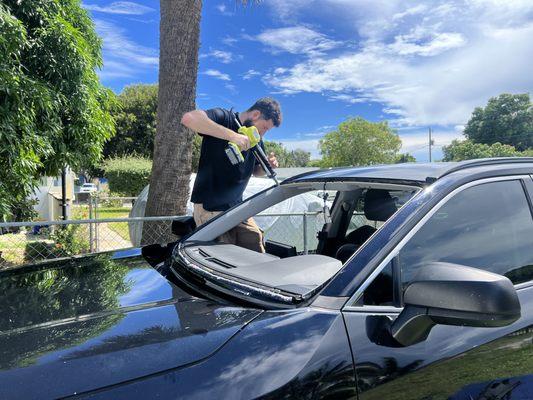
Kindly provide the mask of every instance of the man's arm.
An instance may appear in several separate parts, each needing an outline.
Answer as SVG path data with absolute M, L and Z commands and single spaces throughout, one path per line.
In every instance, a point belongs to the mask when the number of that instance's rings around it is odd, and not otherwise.
M 238 134 L 231 130 L 211 120 L 203 110 L 195 110 L 185 113 L 181 119 L 181 123 L 190 129 L 196 132 L 200 132 L 200 133 L 224 140 L 230 141 L 237 144 L 242 150 L 247 150 L 250 145 L 248 137 Z
M 275 155 L 275 153 L 271 152 L 268 157 L 268 160 L 271 167 L 275 169 L 279 167 L 279 164 Z M 265 175 L 266 173 L 262 167 L 261 164 L 256 164 L 254 168 L 253 175 L 255 177 L 261 177 Z

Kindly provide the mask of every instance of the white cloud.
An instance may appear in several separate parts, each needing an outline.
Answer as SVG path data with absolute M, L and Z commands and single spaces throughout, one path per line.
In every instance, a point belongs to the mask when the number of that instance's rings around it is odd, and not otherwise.
M 138 22 L 138 23 L 149 24 L 159 23 L 159 21 L 155 19 L 145 19 L 129 17 L 128 20 Z
M 228 46 L 234 46 L 238 41 L 237 39 L 233 37 L 227 36 L 221 40 L 223 44 L 227 45 Z
M 317 159 L 321 158 L 321 156 L 318 147 L 319 139 L 313 139 L 309 140 L 280 140 L 284 147 L 289 151 L 300 149 L 311 153 L 311 159 Z
M 393 21 L 394 20 L 400 20 L 405 18 L 406 17 L 415 15 L 423 13 L 429 8 L 426 4 L 419 4 L 415 6 L 407 9 L 408 10 L 403 11 L 392 16 Z
M 298 12 L 307 5 L 312 2 L 308 0 L 293 0 L 289 1 L 285 0 L 267 0 L 266 4 L 270 6 L 273 16 L 280 19 L 285 23 L 294 23 L 299 17 Z
M 126 78 L 135 77 L 136 70 L 126 63 L 118 61 L 109 60 L 105 60 L 103 69 L 100 71 L 98 71 L 98 74 L 101 79 Z
M 225 84 L 224 86 L 227 90 L 233 94 L 237 94 L 238 92 L 236 86 L 232 84 Z
M 368 98 L 364 97 L 358 97 L 354 95 L 342 94 L 334 94 L 329 96 L 328 95 L 328 100 L 331 101 L 342 101 L 350 104 L 363 103 L 369 100 Z
M 217 70 L 213 69 L 209 69 L 202 73 L 204 74 L 215 78 L 220 80 L 227 81 L 231 81 L 231 79 L 229 75 L 221 72 Z
M 83 4 L 83 7 L 88 10 L 99 12 L 112 14 L 135 15 L 141 15 L 155 11 L 155 9 L 142 5 L 133 2 L 123 1 L 117 1 L 119 2 L 114 2 L 106 6 L 100 6 L 92 4 Z
M 242 59 L 242 56 L 238 55 L 236 56 L 234 55 L 230 52 L 222 50 L 213 50 L 209 52 L 210 53 L 200 55 L 200 58 L 204 58 L 211 57 L 216 59 L 222 63 L 227 64 L 239 59 Z
M 438 33 L 433 35 L 429 38 L 422 38 L 416 34 L 400 35 L 396 36 L 394 43 L 388 47 L 399 55 L 409 55 L 432 56 L 437 55 L 448 50 L 464 46 L 466 42 L 465 38 L 460 33 L 446 32 L 444 33 Z
M 253 77 L 262 75 L 261 72 L 251 69 L 250 69 L 243 75 L 243 79 L 246 80 L 252 79 Z
M 252 39 L 257 40 L 263 44 L 271 48 L 274 52 L 278 52 L 282 51 L 294 54 L 319 55 L 340 45 L 342 43 L 330 39 L 322 34 L 306 27 L 302 26 L 295 26 L 286 28 L 270 29 L 264 31 Z
M 136 43 L 127 37 L 123 28 L 121 28 L 112 23 L 98 19 L 94 19 L 97 32 L 103 41 L 103 49 L 104 65 L 103 70 L 98 73 L 102 79 L 106 78 L 129 77 L 134 76 L 139 69 L 146 69 L 157 68 L 159 62 L 158 51 L 155 49 L 144 47 Z
M 233 12 L 229 11 L 226 5 L 222 3 L 215 6 L 215 7 L 222 15 L 227 16 L 233 16 L 234 14 Z
M 279 92 L 289 94 L 304 92 L 321 93 L 330 99 L 351 103 L 367 101 L 382 103 L 385 112 L 396 115 L 396 126 L 445 125 L 465 125 L 475 107 L 484 105 L 489 98 L 504 92 L 518 93 L 533 91 L 533 75 L 530 71 L 533 57 L 533 1 L 518 1 L 501 2 L 496 0 L 440 1 L 429 7 L 421 0 L 402 1 L 392 0 L 381 1 L 359 0 L 355 8 L 352 0 L 310 0 L 305 4 L 298 2 L 286 6 L 301 20 L 308 14 L 333 13 L 337 15 L 336 24 L 345 28 L 351 26 L 355 33 L 342 39 L 347 43 L 358 37 L 358 48 L 344 48 L 344 53 L 326 56 L 319 54 L 312 58 L 302 57 L 294 63 L 285 65 L 265 76 L 264 82 Z M 299 48 L 290 41 L 287 48 Z

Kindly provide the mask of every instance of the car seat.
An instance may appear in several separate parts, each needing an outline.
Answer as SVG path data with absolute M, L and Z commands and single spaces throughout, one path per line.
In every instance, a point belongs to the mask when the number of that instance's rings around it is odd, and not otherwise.
M 368 189 L 365 194 L 364 199 L 364 215 L 367 220 L 384 222 L 390 218 L 397 210 L 394 199 L 387 190 L 379 189 Z M 343 263 L 347 261 L 351 256 L 377 229 L 369 225 L 364 225 L 349 233 L 345 238 L 344 244 L 339 247 L 336 253 L 335 257 Z

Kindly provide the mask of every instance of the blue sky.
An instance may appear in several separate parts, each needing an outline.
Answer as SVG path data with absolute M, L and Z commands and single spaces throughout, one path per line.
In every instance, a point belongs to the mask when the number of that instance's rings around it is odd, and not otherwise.
M 372 121 L 387 120 L 397 131 L 403 142 L 402 151 L 411 153 L 420 161 L 428 160 L 427 127 L 432 126 L 435 143 L 433 159 L 442 158 L 441 146 L 462 137 L 462 130 L 475 106 L 484 106 L 489 98 L 498 94 L 531 92 L 533 85 L 531 66 L 533 55 L 533 2 L 529 0 L 300 0 L 264 0 L 261 4 L 244 8 L 232 0 L 203 0 L 197 99 L 197 108 L 228 107 L 244 110 L 258 97 L 271 96 L 281 101 L 284 117 L 282 126 L 267 133 L 267 140 L 281 141 L 289 149 L 302 148 L 311 152 L 314 159 L 319 157 L 317 143 L 322 136 L 350 116 L 361 116 Z M 129 83 L 157 83 L 159 34 L 159 0 L 120 1 L 84 0 L 84 6 L 90 10 L 98 31 L 104 42 L 104 67 L 99 73 L 103 83 L 118 93 Z

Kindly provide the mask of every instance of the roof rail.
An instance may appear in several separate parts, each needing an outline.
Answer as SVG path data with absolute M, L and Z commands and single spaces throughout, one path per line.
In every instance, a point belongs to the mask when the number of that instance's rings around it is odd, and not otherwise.
M 444 172 L 439 178 L 441 178 L 455 172 L 466 169 L 481 166 L 493 165 L 508 164 L 533 163 L 533 157 L 501 157 L 497 158 L 475 159 L 461 162 L 456 166 Z

